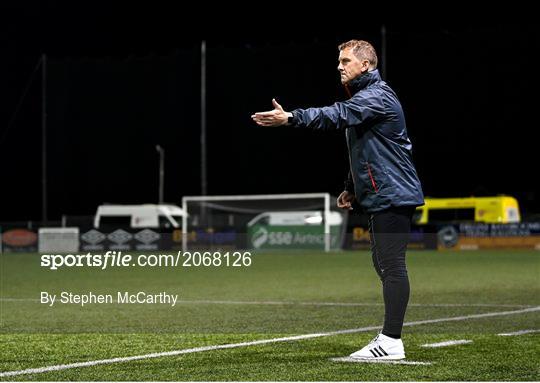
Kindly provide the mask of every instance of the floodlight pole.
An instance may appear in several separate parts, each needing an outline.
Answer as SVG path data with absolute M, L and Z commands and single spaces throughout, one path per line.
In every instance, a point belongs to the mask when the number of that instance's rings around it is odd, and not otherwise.
M 159 204 L 163 204 L 164 200 L 164 160 L 165 154 L 164 150 L 160 145 L 156 145 L 156 149 L 159 154 L 160 158 L 159 163 L 159 195 L 158 202 Z
M 200 79 L 200 127 L 201 131 L 200 135 L 201 153 L 201 195 L 206 196 L 208 191 L 207 188 L 207 148 L 206 135 L 207 125 L 206 112 L 207 114 L 206 105 L 206 52 L 207 54 L 206 45 L 206 40 L 202 40 L 201 45 L 200 58 L 201 62 L 200 71 L 201 78 Z M 207 208 L 202 204 L 200 211 L 200 222 L 206 225 Z
M 207 195 L 207 169 L 206 136 L 206 65 L 206 40 L 201 40 L 201 65 L 200 70 L 201 74 L 200 85 L 200 125 L 201 131 L 200 135 L 201 153 L 201 195 L 203 196 Z
M 387 64 L 386 66 L 387 58 L 386 60 L 387 52 L 387 33 L 386 26 L 382 23 L 381 30 L 381 77 L 386 81 L 388 77 L 387 74 Z
M 47 92 L 47 58 L 44 52 L 41 59 L 42 79 L 42 119 L 42 167 L 42 219 L 41 217 L 42 222 L 46 222 L 48 220 L 47 197 L 47 137 L 46 131 L 47 125 L 47 110 L 46 108 L 47 104 L 46 100 Z

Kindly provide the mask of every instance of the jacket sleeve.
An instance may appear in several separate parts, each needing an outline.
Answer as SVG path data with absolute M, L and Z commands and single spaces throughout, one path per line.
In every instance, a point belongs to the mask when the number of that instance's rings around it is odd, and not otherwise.
M 290 124 L 300 128 L 306 128 L 326 130 L 331 129 L 344 129 L 353 126 L 357 126 L 374 120 L 384 113 L 384 106 L 381 98 L 373 96 L 367 96 L 360 94 L 356 94 L 353 98 L 342 102 L 337 102 L 330 106 L 318 108 L 296 109 L 292 111 L 293 117 Z

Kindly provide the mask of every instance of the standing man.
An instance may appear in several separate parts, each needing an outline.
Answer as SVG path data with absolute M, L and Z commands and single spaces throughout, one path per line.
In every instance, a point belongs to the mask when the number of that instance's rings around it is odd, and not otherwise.
M 404 359 L 405 354 L 401 333 L 410 291 L 405 259 L 406 250 L 410 232 L 411 219 L 416 207 L 424 204 L 422 189 L 412 159 L 412 145 L 408 138 L 403 110 L 395 93 L 381 78 L 377 68 L 377 56 L 372 44 L 361 40 L 352 40 L 339 45 L 339 70 L 341 80 L 352 97 L 345 102 L 337 102 L 330 106 L 318 108 L 297 109 L 287 113 L 273 98 L 274 110 L 252 114 L 252 119 L 260 126 L 274 126 L 289 125 L 301 128 L 345 130 L 349 153 L 350 169 L 344 190 L 337 199 L 338 208 L 351 209 L 352 202 L 356 199 L 360 205 L 369 215 L 369 226 L 373 264 L 382 282 L 385 308 L 384 326 L 381 333 L 362 349 L 351 354 L 352 358 L 367 359 Z

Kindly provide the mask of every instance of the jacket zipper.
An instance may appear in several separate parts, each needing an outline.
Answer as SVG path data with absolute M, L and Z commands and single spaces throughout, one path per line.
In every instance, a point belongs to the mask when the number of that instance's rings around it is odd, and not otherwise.
M 351 155 L 349 140 L 349 135 L 350 133 L 348 129 L 345 132 L 346 139 L 348 151 L 349 166 L 349 170 L 351 174 L 351 177 L 353 185 L 354 190 L 356 190 L 355 183 L 355 177 L 354 177 L 352 172 L 353 172 L 352 162 Z M 348 89 L 347 86 L 346 89 Z
M 366 162 L 368 174 L 370 178 L 373 188 L 376 193 L 378 193 L 378 188 L 371 171 L 370 163 Z

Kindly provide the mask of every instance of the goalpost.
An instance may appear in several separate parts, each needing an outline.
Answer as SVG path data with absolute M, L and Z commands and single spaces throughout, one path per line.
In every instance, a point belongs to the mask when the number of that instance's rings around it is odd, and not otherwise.
M 201 236 L 205 233 L 232 233 L 246 236 L 245 245 L 257 248 L 299 248 L 303 245 L 309 248 L 314 248 L 318 243 L 326 252 L 340 247 L 342 238 L 346 213 L 332 206 L 331 201 L 334 197 L 327 193 L 301 193 L 299 194 L 246 195 L 198 196 L 186 196 L 182 198 L 182 208 L 187 214 L 183 217 L 182 226 L 182 247 L 185 252 L 188 248 L 188 243 L 197 231 Z M 260 236 L 255 240 L 252 236 Z

